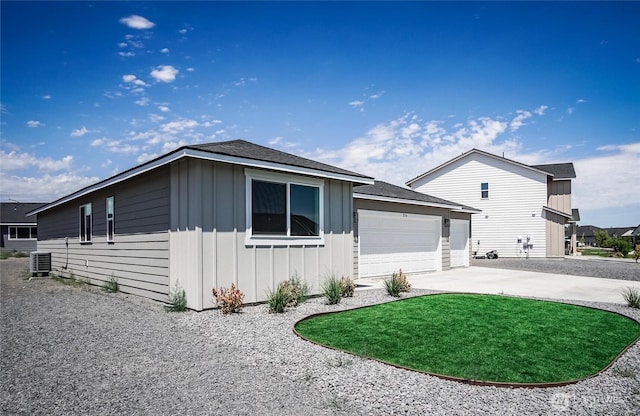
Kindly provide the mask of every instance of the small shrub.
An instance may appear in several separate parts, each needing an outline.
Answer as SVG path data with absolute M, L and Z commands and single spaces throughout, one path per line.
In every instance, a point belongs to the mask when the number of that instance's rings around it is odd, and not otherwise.
M 284 313 L 285 309 L 289 302 L 290 297 L 288 293 L 283 289 L 281 285 L 278 285 L 278 288 L 274 291 L 269 291 L 268 294 L 267 303 L 269 307 L 269 313 Z
M 630 242 L 624 238 L 620 237 L 613 237 L 608 239 L 606 243 L 608 247 L 612 248 L 614 252 L 622 254 L 622 257 L 626 257 L 629 252 L 630 252 L 632 247 Z
M 388 294 L 394 297 L 399 297 L 401 292 L 407 292 L 411 290 L 411 286 L 401 269 L 397 272 L 393 272 L 391 279 L 385 279 L 384 282 L 385 288 Z
M 176 281 L 174 288 L 169 294 L 169 304 L 164 307 L 167 312 L 182 312 L 187 310 L 187 303 L 185 290 L 180 287 L 178 282 Z
M 213 287 L 212 292 L 216 305 L 224 314 L 239 313 L 243 307 L 244 294 L 232 283 L 229 289 L 222 288 L 218 291 Z
M 276 291 L 282 291 L 287 297 L 287 302 L 286 306 L 291 307 L 295 307 L 305 302 L 309 295 L 310 289 L 307 283 L 295 273 L 292 278 L 279 283 Z
M 636 244 L 633 254 L 633 256 L 637 264 L 640 257 L 640 244 Z
M 332 275 L 324 281 L 322 285 L 323 295 L 327 299 L 326 303 L 330 305 L 337 304 L 341 302 L 343 290 L 339 279 Z
M 634 287 L 628 287 L 623 289 L 622 293 L 623 297 L 627 303 L 628 306 L 632 308 L 640 308 L 640 288 Z
M 351 278 L 347 277 L 341 277 L 340 282 L 340 284 L 342 292 L 342 297 L 353 297 L 356 286 L 355 282 Z
M 109 293 L 116 293 L 118 290 L 119 286 L 117 280 L 113 274 L 113 272 L 109 280 L 105 281 L 105 282 L 102 286 L 102 290 Z

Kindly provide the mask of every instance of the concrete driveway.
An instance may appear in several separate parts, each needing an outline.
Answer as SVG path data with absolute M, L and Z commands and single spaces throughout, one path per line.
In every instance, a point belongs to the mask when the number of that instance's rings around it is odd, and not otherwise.
M 632 281 L 536 272 L 471 266 L 467 268 L 458 268 L 446 271 L 407 276 L 413 288 L 452 292 L 462 292 L 511 295 L 564 300 L 576 300 L 625 304 L 621 292 L 624 288 L 632 286 L 640 289 L 640 282 Z M 383 278 L 358 279 L 357 284 L 378 288 L 383 286 Z

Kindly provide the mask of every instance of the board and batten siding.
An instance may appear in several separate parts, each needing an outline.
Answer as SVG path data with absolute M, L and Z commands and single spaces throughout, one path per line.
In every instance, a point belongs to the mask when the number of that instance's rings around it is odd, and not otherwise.
M 416 180 L 411 186 L 413 190 L 456 202 L 482 210 L 481 214 L 474 214 L 472 224 L 471 251 L 482 253 L 492 250 L 498 250 L 499 256 L 510 257 L 523 257 L 527 254 L 517 242 L 518 237 L 523 238 L 529 236 L 533 244 L 529 254 L 532 257 L 546 257 L 546 242 L 545 220 L 542 216 L 542 208 L 547 200 L 547 175 L 519 165 L 477 153 L 472 153 L 447 165 L 425 177 Z M 481 196 L 481 183 L 489 183 L 489 197 L 484 200 Z
M 266 301 L 268 291 L 274 290 L 278 283 L 297 274 L 311 286 L 313 293 L 319 293 L 322 281 L 330 274 L 341 276 L 353 276 L 352 187 L 348 182 L 324 179 L 324 245 L 246 245 L 246 176 L 244 167 L 225 163 L 193 159 L 184 159 L 171 166 L 171 210 L 169 241 L 170 251 L 170 277 L 172 286 L 177 284 L 185 290 L 189 307 L 198 311 L 214 307 L 211 288 L 229 288 L 232 283 L 242 291 L 245 303 Z
M 166 301 L 169 290 L 169 167 L 162 167 L 153 171 L 97 191 L 38 214 L 38 250 L 52 253 L 52 271 L 59 275 L 89 280 L 91 284 L 100 285 L 112 278 L 117 279 L 120 291 L 159 300 Z M 79 243 L 79 206 L 92 203 L 92 242 Z M 107 242 L 106 211 L 106 197 L 114 196 L 115 206 L 114 226 L 115 233 L 113 242 Z

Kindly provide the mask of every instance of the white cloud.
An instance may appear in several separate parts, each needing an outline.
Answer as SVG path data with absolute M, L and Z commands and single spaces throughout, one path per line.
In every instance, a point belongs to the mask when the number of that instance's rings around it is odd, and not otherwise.
M 130 83 L 137 86 L 142 87 L 148 87 L 149 85 L 142 80 L 137 78 L 136 76 L 131 74 L 127 74 L 122 76 L 122 80 L 127 83 Z
M 161 131 L 168 133 L 174 133 L 181 132 L 185 130 L 192 129 L 198 126 L 198 122 L 196 120 L 186 119 L 182 119 L 174 121 L 161 125 Z
M 69 169 L 71 168 L 73 160 L 72 156 L 68 155 L 58 160 L 47 157 L 38 157 L 34 155 L 26 153 L 20 153 L 16 151 L 12 151 L 8 153 L 3 150 L 0 150 L 0 158 L 2 161 L 2 169 L 5 171 L 9 171 L 27 169 L 34 169 L 47 172 L 51 172 Z
M 610 145 L 599 147 L 596 155 L 580 159 L 573 160 L 576 171 L 576 178 L 572 187 L 573 195 L 573 205 L 580 209 L 593 210 L 605 208 L 614 208 L 635 205 L 639 205 L 640 213 L 640 189 L 637 185 L 637 178 L 625 167 L 636 166 L 640 157 L 640 142 L 620 145 Z
M 187 29 L 182 29 L 178 31 L 179 33 L 184 35 L 185 34 L 187 33 Z
M 542 105 L 540 106 L 534 110 L 533 109 L 533 113 L 534 113 L 540 116 L 544 115 L 545 112 L 549 107 L 545 105 Z
M 566 110 L 566 114 L 571 115 L 575 110 L 576 109 L 572 107 L 568 107 Z
M 10 198 L 25 201 L 52 201 L 98 181 L 99 178 L 83 176 L 73 172 L 67 172 L 54 175 L 47 174 L 42 176 L 25 176 L 9 175 L 4 172 L 0 172 L 0 183 L 1 195 L 3 199 Z
M 179 72 L 177 69 L 170 65 L 162 65 L 151 71 L 150 75 L 158 81 L 161 81 L 167 83 L 175 81 L 176 76 Z
M 588 102 L 584 99 L 581 98 L 577 100 L 576 103 L 580 104 Z
M 191 72 L 195 71 L 195 69 L 191 67 L 189 67 L 185 69 L 187 70 L 185 71 Z
M 119 42 L 118 45 L 120 48 L 124 48 L 128 46 L 128 43 L 124 42 Z
M 147 153 L 142 153 L 137 157 L 136 162 L 139 164 L 152 160 L 160 156 L 160 154 L 156 153 L 149 154 Z
M 135 101 L 135 104 L 143 107 L 148 106 L 150 101 L 149 98 L 145 97 L 143 97 Z
M 74 129 L 71 133 L 70 135 L 73 137 L 81 137 L 90 131 L 84 126 L 79 129 Z
M 530 112 L 521 110 L 516 110 L 517 116 L 511 121 L 510 126 L 511 131 L 513 131 L 517 130 L 523 126 L 524 124 L 525 126 L 525 120 L 526 120 L 532 117 L 532 115 Z
M 141 16 L 136 15 L 132 15 L 127 17 L 120 19 L 120 23 L 124 24 L 129 27 L 135 29 L 148 29 L 153 28 L 156 24 Z
M 31 128 L 38 128 L 44 126 L 45 124 L 39 121 L 35 120 L 30 120 L 28 121 L 27 122 L 27 126 Z
M 124 57 L 131 57 L 135 56 L 135 53 L 131 52 L 119 52 L 118 55 Z
M 385 91 L 380 91 L 380 92 L 370 95 L 369 98 L 373 100 L 381 98 L 384 95 Z
M 356 108 L 362 107 L 364 105 L 364 101 L 359 100 L 355 100 L 350 102 L 347 104 L 353 107 Z
M 50 100 L 52 98 L 51 95 L 44 95 L 43 94 L 42 99 L 46 100 Z
M 149 120 L 155 123 L 157 123 L 162 121 L 166 118 L 162 116 L 152 113 L 150 113 L 149 116 Z
M 167 54 L 171 51 L 169 49 L 165 47 L 166 48 L 161 49 L 160 52 L 166 54 Z
M 171 109 L 167 106 L 163 105 L 159 106 L 158 105 L 158 109 L 163 112 L 169 112 L 170 110 Z

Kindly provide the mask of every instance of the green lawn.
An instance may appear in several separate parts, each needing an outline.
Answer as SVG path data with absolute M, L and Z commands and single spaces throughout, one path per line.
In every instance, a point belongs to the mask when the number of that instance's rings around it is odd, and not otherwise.
M 474 380 L 517 383 L 550 383 L 574 380 L 592 375 L 603 369 L 625 348 L 640 336 L 640 324 L 630 319 L 605 311 L 558 303 L 491 295 L 444 294 L 418 297 L 352 310 L 311 317 L 297 323 L 295 329 L 303 337 L 311 341 L 366 357 L 426 372 Z

